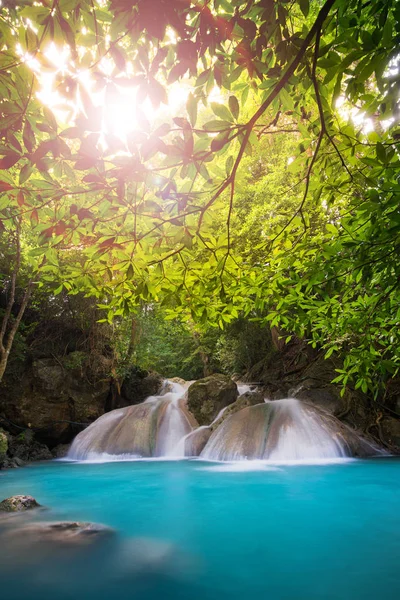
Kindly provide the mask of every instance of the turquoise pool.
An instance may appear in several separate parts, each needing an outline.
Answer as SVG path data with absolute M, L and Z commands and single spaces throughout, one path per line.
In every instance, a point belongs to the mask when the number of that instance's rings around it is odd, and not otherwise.
M 110 599 L 156 600 L 160 599 L 211 600 L 324 600 L 392 599 L 400 597 L 400 459 L 382 458 L 376 460 L 352 461 L 322 465 L 269 466 L 264 463 L 221 464 L 196 461 L 144 461 L 97 463 L 50 462 L 0 473 L 0 499 L 16 494 L 30 494 L 49 509 L 40 513 L 40 520 L 85 520 L 103 523 L 117 529 L 117 539 L 78 559 L 63 561 L 47 557 L 45 561 L 19 559 L 0 573 L 1 597 L 5 600 L 63 600 Z M 8 553 L 3 544 L 0 553 Z

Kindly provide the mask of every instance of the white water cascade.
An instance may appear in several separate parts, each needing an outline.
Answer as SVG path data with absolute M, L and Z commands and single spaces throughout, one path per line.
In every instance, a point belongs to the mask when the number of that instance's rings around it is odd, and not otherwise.
M 314 407 L 291 398 L 282 400 L 270 401 L 253 406 L 246 407 L 230 416 L 214 431 L 200 455 L 203 459 L 222 461 L 250 460 L 254 459 L 275 462 L 286 462 L 306 460 L 317 460 L 336 459 L 360 454 L 370 455 L 379 453 L 378 449 L 333 417 Z
M 78 435 L 73 442 L 68 454 L 68 459 L 81 460 L 95 460 L 102 457 L 122 456 L 127 457 L 184 457 L 184 446 L 179 442 L 198 425 L 195 420 L 186 408 L 185 403 L 186 388 L 178 383 L 166 381 L 161 395 L 148 397 L 143 403 L 111 411 L 98 419 Z
M 273 462 L 312 461 L 336 459 L 351 456 L 367 456 L 379 454 L 379 449 L 370 442 L 358 436 L 355 432 L 331 415 L 316 407 L 292 398 L 265 402 L 261 404 L 238 406 L 235 412 L 224 418 L 224 412 L 233 405 L 223 408 L 211 424 L 200 427 L 186 405 L 186 391 L 191 382 L 183 386 L 177 382 L 166 381 L 161 395 L 148 397 L 143 403 L 111 411 L 98 419 L 78 435 L 73 442 L 67 458 L 74 460 L 107 460 L 137 457 L 166 457 L 170 458 L 199 457 L 206 460 L 223 461 L 263 460 Z M 240 394 L 251 392 L 251 386 L 239 385 Z

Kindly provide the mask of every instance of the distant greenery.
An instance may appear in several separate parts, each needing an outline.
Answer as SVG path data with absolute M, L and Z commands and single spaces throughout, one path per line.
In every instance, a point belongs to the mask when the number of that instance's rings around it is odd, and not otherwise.
M 174 323 L 178 317 L 203 330 L 228 327 L 232 323 L 264 314 L 263 323 L 279 327 L 286 337 L 297 334 L 327 351 L 345 354 L 344 368 L 338 374 L 337 383 L 355 382 L 356 387 L 378 394 L 400 367 L 399 300 L 400 291 L 399 230 L 399 88 L 400 4 L 392 0 L 314 0 L 217 0 L 198 2 L 147 0 L 54 0 L 50 2 L 3 0 L 0 21 L 2 52 L 0 59 L 0 224 L 8 266 L 2 277 L 6 293 L 0 340 L 0 380 L 24 312 L 39 286 L 53 297 L 67 293 L 94 297 L 108 325 L 130 319 L 141 305 L 160 306 L 172 322 L 171 338 L 187 339 L 188 357 L 201 352 L 185 327 Z M 135 126 L 120 137 L 112 128 L 110 115 L 122 107 L 125 90 L 136 90 Z M 46 105 L 39 99 L 44 72 L 60 99 Z M 175 84 L 187 94 L 184 105 L 163 110 Z M 62 69 L 51 57 L 51 43 L 69 52 Z M 162 327 L 155 324 L 150 336 L 161 336 Z M 145 111 L 145 102 L 151 102 L 151 117 Z

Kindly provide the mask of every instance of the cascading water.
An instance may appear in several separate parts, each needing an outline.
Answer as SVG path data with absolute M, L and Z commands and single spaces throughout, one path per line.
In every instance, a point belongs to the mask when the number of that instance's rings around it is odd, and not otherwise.
M 318 408 L 292 398 L 283 400 L 270 401 L 241 408 L 223 420 L 225 411 L 233 405 L 223 408 L 211 425 L 200 427 L 186 407 L 186 390 L 190 383 L 183 386 L 177 382 L 166 381 L 161 395 L 148 397 L 144 403 L 112 411 L 102 416 L 76 437 L 66 458 L 77 460 L 90 460 L 139 457 L 199 457 L 208 460 L 226 461 L 249 460 L 265 460 L 276 462 L 335 459 L 348 456 L 367 456 L 379 454 L 379 449 L 369 442 L 361 438 L 357 434 L 334 417 Z M 240 394 L 251 392 L 251 385 L 239 385 Z
M 163 393 L 159 396 L 150 396 L 144 403 L 112 411 L 99 418 L 76 437 L 69 451 L 67 458 L 77 460 L 91 460 L 99 458 L 105 455 L 132 456 L 143 457 L 184 456 L 184 447 L 178 443 L 198 425 L 185 407 L 184 398 L 186 390 L 183 386 L 177 383 L 167 381 Z
M 360 452 L 364 455 L 371 455 L 379 453 L 377 448 L 357 435 L 333 417 L 317 409 L 295 399 L 284 399 L 247 407 L 232 415 L 222 423 L 211 436 L 200 456 L 207 460 L 230 461 L 254 459 L 281 462 L 301 460 L 330 459 L 356 455 Z

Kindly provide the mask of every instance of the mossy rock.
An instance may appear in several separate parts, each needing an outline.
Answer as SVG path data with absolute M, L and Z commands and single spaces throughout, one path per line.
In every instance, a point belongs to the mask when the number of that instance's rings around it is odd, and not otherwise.
M 1 461 L 7 453 L 8 447 L 8 441 L 7 436 L 4 430 L 0 429 L 0 467 L 1 465 Z
M 0 504 L 0 511 L 7 512 L 19 512 L 29 510 L 40 507 L 38 503 L 32 496 L 26 495 L 16 495 L 3 500 Z
M 236 384 L 228 376 L 220 374 L 215 374 L 199 380 L 191 385 L 188 390 L 188 396 L 187 407 L 194 416 L 200 425 L 207 425 L 211 424 L 221 410 L 227 406 L 235 402 L 238 396 L 238 390 Z

